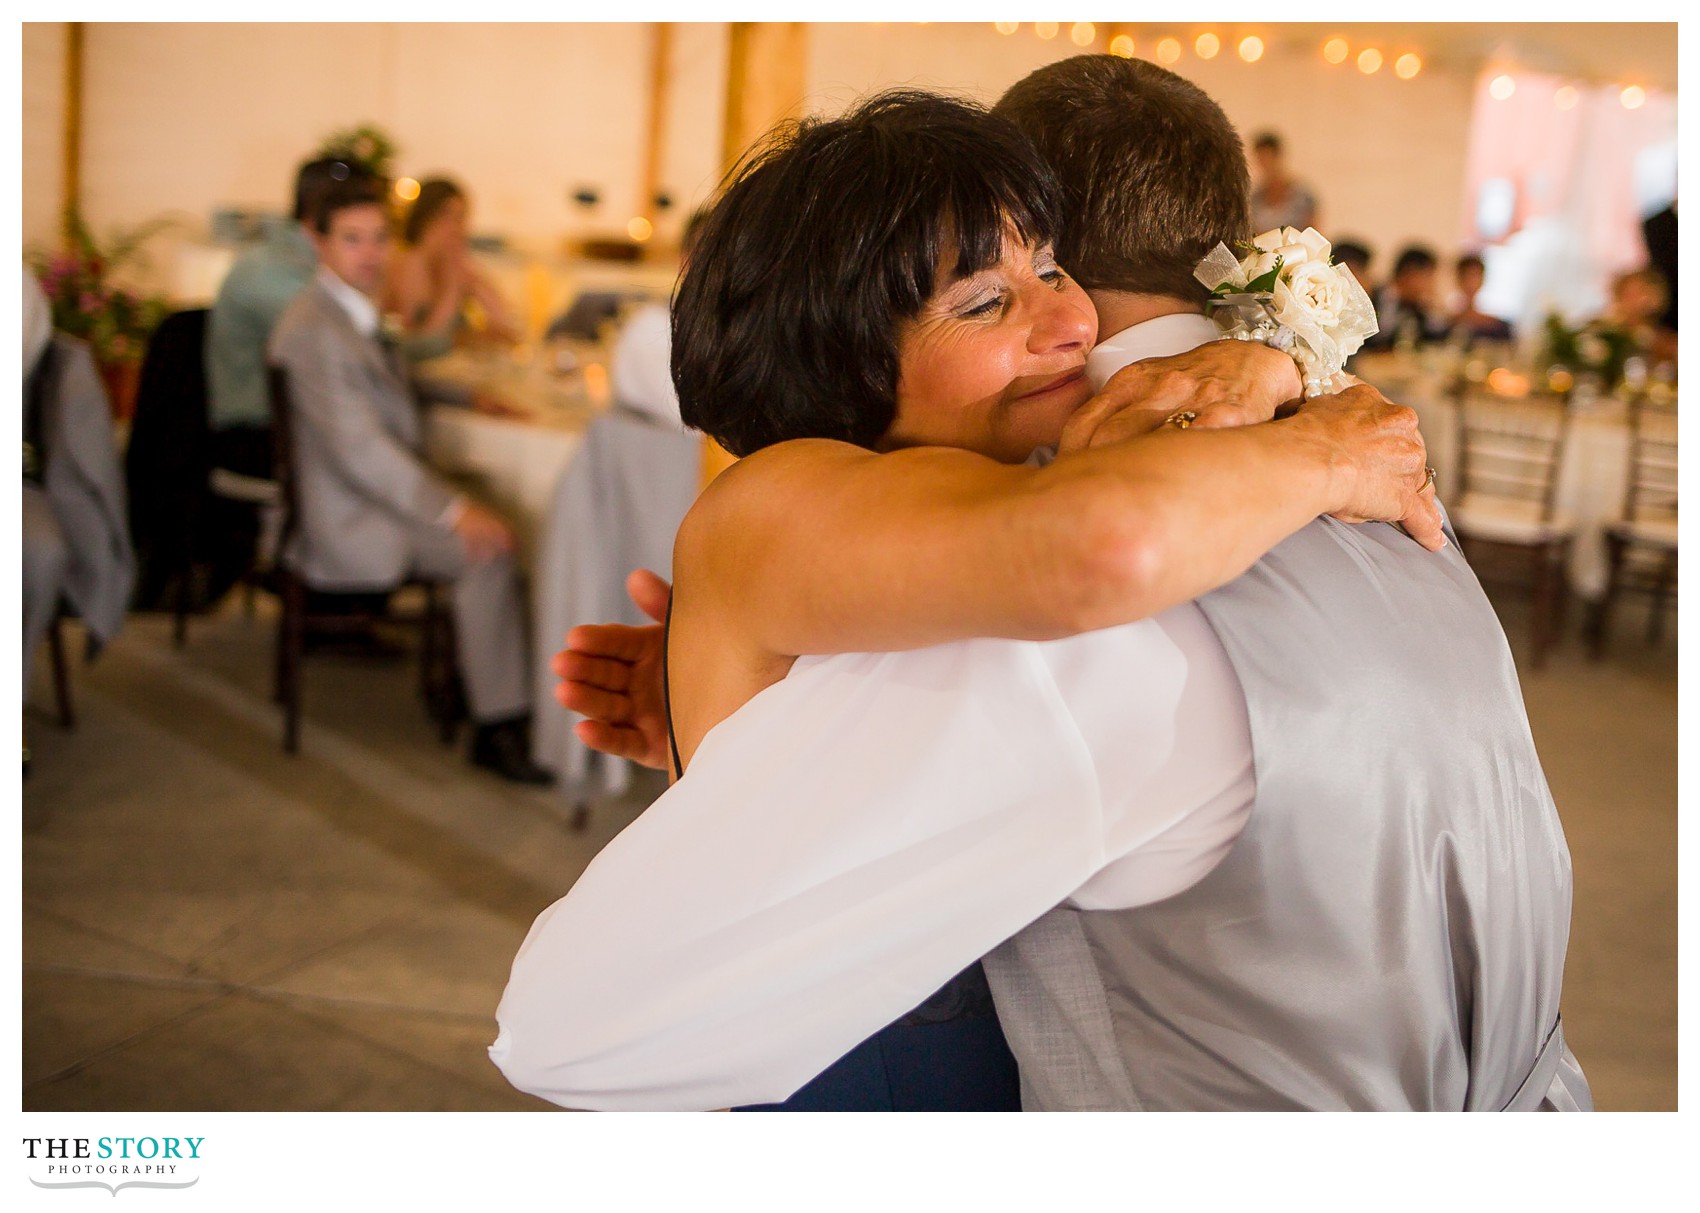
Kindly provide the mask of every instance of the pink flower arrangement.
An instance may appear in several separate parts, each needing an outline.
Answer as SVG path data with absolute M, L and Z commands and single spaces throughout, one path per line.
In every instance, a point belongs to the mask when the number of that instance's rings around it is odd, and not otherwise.
M 37 251 L 29 259 L 51 304 L 54 328 L 88 341 L 98 361 L 110 365 L 140 361 L 152 333 L 169 309 L 163 296 L 142 296 L 111 284 L 110 271 L 136 259 L 140 244 L 168 224 L 158 220 L 112 239 L 108 248 L 100 248 L 75 207 L 67 212 L 65 228 L 68 248 L 52 253 Z

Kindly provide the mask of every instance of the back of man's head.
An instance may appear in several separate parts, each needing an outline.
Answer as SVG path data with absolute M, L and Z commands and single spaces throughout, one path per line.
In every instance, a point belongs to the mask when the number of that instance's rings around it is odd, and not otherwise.
M 385 202 L 385 195 L 381 183 L 368 174 L 363 174 L 334 182 L 315 196 L 311 220 L 312 229 L 321 235 L 329 234 L 334 217 L 338 212 L 357 207 L 373 206 L 383 209 Z
M 330 188 L 350 181 L 375 180 L 365 168 L 352 162 L 333 158 L 320 158 L 302 164 L 297 172 L 293 208 L 293 218 L 300 223 L 311 223 L 316 212 L 319 198 Z
M 1192 275 L 1197 262 L 1218 242 L 1234 243 L 1249 237 L 1249 176 L 1239 136 L 1221 108 L 1192 82 L 1143 60 L 1100 54 L 1075 56 L 1039 69 L 1012 86 L 992 110 L 1022 129 L 1057 174 L 1065 194 L 1064 223 L 1057 247 L 1058 260 L 1084 287 L 1154 294 L 1201 302 L 1209 294 Z
M 1424 245 L 1410 245 L 1400 251 L 1395 262 L 1393 273 L 1395 279 L 1406 278 L 1413 274 L 1436 270 L 1438 266 L 1438 259 L 1433 250 Z
M 1332 243 L 1332 252 L 1336 261 L 1348 265 L 1354 274 L 1361 278 L 1368 269 L 1373 257 L 1371 249 L 1365 244 L 1357 240 L 1345 239 Z

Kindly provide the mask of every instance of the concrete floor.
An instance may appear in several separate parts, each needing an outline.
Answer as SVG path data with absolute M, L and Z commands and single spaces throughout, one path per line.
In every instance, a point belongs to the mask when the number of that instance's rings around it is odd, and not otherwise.
M 435 741 L 414 695 L 414 665 L 325 656 L 308 663 L 302 756 L 283 756 L 278 712 L 268 702 L 269 615 L 248 621 L 235 606 L 194 625 L 185 651 L 171 649 L 166 619 L 137 615 L 99 663 L 73 671 L 79 726 L 66 733 L 53 721 L 46 673 L 39 669 L 25 726 L 36 757 L 23 793 L 23 1110 L 460 1110 L 549 1108 L 511 1089 L 484 1056 L 510 959 L 535 914 L 569 887 L 597 849 L 635 816 L 657 785 L 597 806 L 587 832 L 571 833 L 554 792 L 516 789 L 478 772 Z M 1566 1034 L 1589 1075 L 1601 1110 L 1676 1108 L 1676 641 L 1645 647 L 1640 606 L 1629 606 L 1607 660 L 1588 663 L 1573 633 L 1541 674 L 1524 674 L 1531 719 L 1572 849 L 1577 892 L 1564 1009 Z M 1513 597 L 1505 614 L 1519 646 L 1522 611 Z

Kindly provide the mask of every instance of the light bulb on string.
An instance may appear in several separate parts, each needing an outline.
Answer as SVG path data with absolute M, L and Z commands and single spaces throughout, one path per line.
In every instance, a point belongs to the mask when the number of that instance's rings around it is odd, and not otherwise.
M 1349 45 L 1345 38 L 1336 37 L 1328 40 L 1323 44 L 1322 53 L 1326 61 L 1333 64 L 1339 64 L 1345 61 L 1349 54 Z
M 1132 58 L 1135 53 L 1135 42 L 1130 36 L 1123 34 L 1115 37 L 1110 41 L 1109 50 L 1111 54 L 1124 58 Z
M 1422 59 L 1414 53 L 1407 53 L 1400 56 L 1396 61 L 1394 67 L 1395 74 L 1402 79 L 1413 79 L 1422 69 Z
M 1208 31 L 1199 35 L 1195 42 L 1195 51 L 1200 58 L 1207 60 L 1214 58 L 1219 51 L 1221 45 L 1220 38 L 1214 33 Z
M 1574 108 L 1580 100 L 1580 94 L 1578 89 L 1570 85 L 1563 85 L 1554 92 L 1554 104 L 1560 110 L 1566 111 Z
M 1156 54 L 1159 61 L 1165 64 L 1173 64 L 1181 58 L 1182 48 L 1178 40 L 1171 37 L 1160 40 L 1156 48 Z
M 1077 22 L 1072 27 L 1070 33 L 1071 40 L 1076 46 L 1083 47 L 1090 46 L 1096 39 L 1096 33 L 1095 26 L 1090 22 Z
M 1017 32 L 1020 27 L 1020 23 L 1016 22 L 998 22 L 994 24 L 994 28 L 1002 35 L 1011 35 Z
M 1516 82 L 1511 76 L 1503 74 L 1495 77 L 1489 84 L 1489 95 L 1496 100 L 1506 100 L 1513 96 L 1516 90 Z
M 1034 26 L 1034 31 L 1039 38 L 1047 41 L 1055 38 L 1059 30 L 1059 22 L 1036 22 Z
M 1378 49 L 1368 48 L 1359 53 L 1357 60 L 1357 67 L 1363 74 L 1370 75 L 1376 73 L 1382 65 L 1383 61 L 1382 53 Z
M 1638 85 L 1631 85 L 1624 88 L 1620 94 L 1620 102 L 1626 110 L 1635 110 L 1644 105 L 1646 98 L 1645 90 Z
M 1254 35 L 1242 39 L 1238 47 L 1239 56 L 1244 62 L 1251 63 L 1258 61 L 1264 55 L 1265 45 L 1262 39 Z

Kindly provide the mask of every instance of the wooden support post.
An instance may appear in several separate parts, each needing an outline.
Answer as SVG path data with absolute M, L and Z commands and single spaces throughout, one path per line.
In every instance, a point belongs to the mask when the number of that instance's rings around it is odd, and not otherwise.
M 639 213 L 653 223 L 657 216 L 656 198 L 659 191 L 662 159 L 666 132 L 666 105 L 670 87 L 670 63 L 673 29 L 671 22 L 660 22 L 653 25 L 648 121 L 639 198 Z
M 65 215 L 72 207 L 81 207 L 81 170 L 84 42 L 85 23 L 70 21 L 67 25 L 64 109 L 64 145 L 63 149 L 61 215 Z M 69 229 L 64 226 L 61 237 L 69 244 Z

